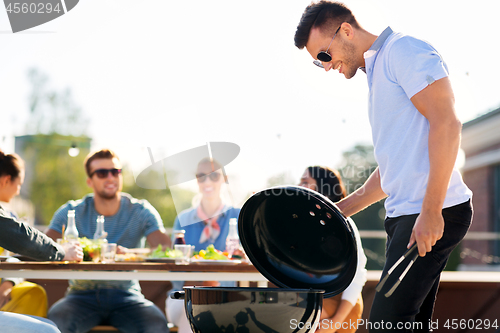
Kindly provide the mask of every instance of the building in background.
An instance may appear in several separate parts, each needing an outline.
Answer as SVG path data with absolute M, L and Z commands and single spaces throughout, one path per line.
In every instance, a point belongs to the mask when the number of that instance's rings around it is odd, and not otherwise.
M 498 236 L 500 229 L 500 108 L 469 121 L 463 125 L 461 146 L 465 153 L 465 162 L 462 172 L 464 181 L 473 192 L 474 217 L 470 230 L 471 237 L 465 239 L 461 246 L 462 265 L 460 269 L 473 270 L 500 270 L 500 240 Z

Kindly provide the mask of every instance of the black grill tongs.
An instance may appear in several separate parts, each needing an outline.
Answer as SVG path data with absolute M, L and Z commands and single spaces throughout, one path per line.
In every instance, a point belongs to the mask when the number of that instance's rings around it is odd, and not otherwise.
M 403 256 L 390 268 L 385 276 L 381 280 L 376 287 L 376 292 L 380 292 L 386 282 L 391 274 L 411 253 L 415 251 L 415 252 L 411 258 L 411 260 L 403 272 L 398 279 L 391 288 L 385 295 L 385 297 L 390 297 L 397 288 L 406 274 L 409 270 L 418 257 L 419 255 L 417 248 L 417 244 L 415 241 L 415 244 L 403 254 Z

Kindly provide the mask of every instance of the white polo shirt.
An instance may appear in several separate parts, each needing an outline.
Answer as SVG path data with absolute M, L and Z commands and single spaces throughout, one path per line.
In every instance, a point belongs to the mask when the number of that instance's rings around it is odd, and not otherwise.
M 448 75 L 448 69 L 440 55 L 430 44 L 412 37 L 393 32 L 389 26 L 377 39 L 370 49 L 365 54 L 365 70 L 367 75 L 369 88 L 369 119 L 371 123 L 375 157 L 379 167 L 382 189 L 388 196 L 385 203 L 387 217 L 394 217 L 420 213 L 427 185 L 430 166 L 428 146 L 429 122 L 415 107 L 410 99 L 430 84 Z M 464 202 L 471 198 L 472 193 L 464 183 L 456 166 L 453 171 L 443 208 L 450 207 Z

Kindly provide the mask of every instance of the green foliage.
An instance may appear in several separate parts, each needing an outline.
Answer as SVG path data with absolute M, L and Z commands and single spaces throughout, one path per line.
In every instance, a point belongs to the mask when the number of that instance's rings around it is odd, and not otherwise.
M 343 159 L 339 168 L 340 173 L 348 194 L 353 192 L 362 186 L 377 166 L 374 156 L 372 145 L 367 145 L 357 144 L 350 150 L 343 153 Z M 368 207 L 364 210 L 352 216 L 359 230 L 384 230 L 384 221 L 385 217 L 384 200 L 383 200 Z M 366 238 L 362 240 L 368 260 L 367 269 L 374 270 L 378 270 L 382 269 L 385 258 L 385 239 L 376 239 Z
M 35 207 L 35 218 L 37 224 L 47 225 L 50 221 L 55 211 L 63 204 L 67 201 L 73 199 L 79 199 L 89 192 L 89 188 L 86 184 L 86 176 L 83 164 L 84 159 L 90 150 L 82 148 L 78 156 L 72 157 L 68 155 L 68 150 L 69 146 L 59 145 L 60 142 L 78 142 L 81 140 L 88 140 L 88 138 L 77 138 L 53 134 L 51 135 L 42 135 L 30 136 L 28 141 L 26 142 L 22 153 L 20 153 L 26 164 L 27 180 L 29 175 L 30 183 L 25 185 L 29 188 L 29 198 L 33 203 Z
M 28 70 L 28 76 L 31 86 L 31 90 L 28 99 L 30 116 L 26 124 L 26 129 L 28 133 L 34 133 L 38 134 L 42 133 L 47 134 L 81 135 L 85 134 L 89 121 L 82 116 L 81 108 L 74 102 L 70 88 L 66 88 L 60 91 L 57 91 L 48 87 L 49 77 L 42 73 L 35 68 Z
M 31 201 L 35 207 L 35 217 L 36 223 L 45 225 L 49 223 L 55 211 L 68 200 L 80 198 L 89 191 L 85 181 L 86 177 L 83 165 L 83 161 L 90 149 L 90 139 L 84 134 L 88 121 L 82 117 L 81 110 L 74 101 L 69 88 L 58 91 L 48 87 L 48 76 L 33 68 L 28 71 L 28 78 L 31 88 L 28 98 L 28 106 L 29 116 L 26 126 L 26 131 L 32 135 L 16 137 L 16 151 L 25 161 L 26 179 L 22 195 Z M 75 157 L 70 157 L 67 150 L 71 147 L 76 147 L 80 149 L 80 153 Z

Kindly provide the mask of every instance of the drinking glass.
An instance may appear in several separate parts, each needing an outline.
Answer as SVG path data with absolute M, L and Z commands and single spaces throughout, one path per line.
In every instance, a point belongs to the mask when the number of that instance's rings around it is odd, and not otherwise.
M 114 262 L 117 248 L 117 244 L 115 243 L 103 243 L 101 246 L 101 257 L 102 255 L 101 261 L 104 263 L 110 263 Z
M 175 263 L 179 265 L 188 265 L 190 261 L 191 251 L 192 246 L 190 245 L 180 244 L 176 244 L 174 245 L 175 255 L 176 253 Z

